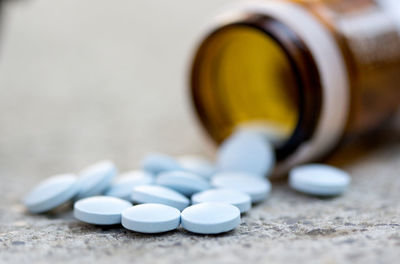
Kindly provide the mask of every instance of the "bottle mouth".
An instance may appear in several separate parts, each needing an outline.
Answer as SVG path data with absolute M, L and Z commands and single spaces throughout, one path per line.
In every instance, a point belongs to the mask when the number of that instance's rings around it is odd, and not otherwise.
M 321 110 L 322 92 L 318 69 L 310 52 L 299 36 L 288 27 L 274 18 L 265 15 L 249 14 L 242 19 L 225 25 L 210 33 L 203 41 L 198 49 L 193 62 L 191 77 L 191 87 L 192 97 L 197 114 L 206 130 L 216 142 L 220 143 L 234 131 L 241 128 L 254 129 L 264 132 L 275 146 L 277 159 L 282 160 L 286 158 L 291 154 L 303 143 L 311 138 L 317 126 Z

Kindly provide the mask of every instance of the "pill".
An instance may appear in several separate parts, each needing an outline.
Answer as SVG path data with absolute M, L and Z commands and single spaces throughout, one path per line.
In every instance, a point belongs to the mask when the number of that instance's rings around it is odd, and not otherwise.
M 117 174 L 117 170 L 114 164 L 110 161 L 101 161 L 84 169 L 80 174 L 80 177 L 78 181 L 79 186 L 80 189 L 76 198 L 75 199 L 77 200 L 88 197 L 103 194 L 109 186 L 112 180 Z
M 274 149 L 267 139 L 267 137 L 260 133 L 246 130 L 240 130 L 234 134 L 222 143 L 218 151 L 217 158 L 217 169 L 220 171 L 238 171 L 249 172 L 262 177 L 268 177 L 271 173 L 275 164 L 275 158 Z
M 203 177 L 207 179 L 211 178 L 216 172 L 216 169 L 214 165 L 208 160 L 200 156 L 191 156 L 187 155 L 189 156 L 183 156 L 178 158 L 178 161 L 183 168 L 185 170 Z
M 212 190 L 207 190 L 193 195 L 191 199 L 193 204 L 196 204 L 206 202 L 214 202 L 227 203 L 231 204 L 235 206 L 239 209 L 241 213 L 245 213 L 251 209 L 251 199 L 249 195 L 245 193 L 236 190 L 230 189 L 210 189 Z
M 158 203 L 171 206 L 176 208 L 181 211 L 188 206 L 190 202 L 188 198 L 177 192 L 173 190 L 166 187 L 153 185 L 141 185 L 143 186 L 138 186 L 133 189 L 131 196 L 132 201 L 139 204 L 144 203 Z
M 240 223 L 240 212 L 238 208 L 230 204 L 226 203 L 202 203 L 190 206 L 184 210 L 181 215 L 181 221 L 182 227 L 186 230 L 194 233 L 203 234 L 217 234 L 227 232 L 232 230 L 237 227 Z
M 331 166 L 319 164 L 310 164 L 297 167 L 291 170 L 289 174 L 289 186 L 294 189 L 300 192 L 312 195 L 321 196 L 333 196 L 342 194 L 349 186 L 351 181 L 351 178 L 347 172 Z
M 31 191 L 29 193 L 24 199 L 24 203 L 28 210 L 33 213 L 42 213 L 53 209 L 67 202 L 73 198 L 77 194 L 78 190 L 78 181 L 76 176 L 72 174 L 65 174 L 63 175 L 57 175 L 50 178 L 42 182 Z
M 154 153 L 154 154 L 147 155 L 142 162 L 142 166 L 143 170 L 147 171 L 155 175 L 160 174 L 158 173 L 169 171 L 178 170 L 182 169 L 182 168 L 178 162 L 174 159 L 173 158 L 166 155 Z
M 161 173 L 157 179 L 156 184 L 168 187 L 186 196 L 191 196 L 195 193 L 209 189 L 210 187 L 209 183 L 205 179 L 200 176 L 188 172 L 180 171 L 172 171 L 170 172 Z
M 77 201 L 74 205 L 74 214 L 75 218 L 83 222 L 98 225 L 112 225 L 121 223 L 121 215 L 122 211 L 132 206 L 133 205 L 129 202 L 118 198 L 106 196 L 94 196 Z
M 211 181 L 211 185 L 216 188 L 222 188 L 238 190 L 247 194 L 250 196 L 253 203 L 261 202 L 263 200 L 269 195 L 271 188 L 271 184 L 268 179 L 255 176 L 253 174 L 244 172 L 222 172 L 217 174 L 213 177 Z
M 143 233 L 160 233 L 170 231 L 175 229 L 179 226 L 180 222 L 181 214 L 179 210 L 173 207 L 167 205 L 151 203 L 145 204 L 137 205 L 127 209 L 122 212 L 122 226 L 127 229 L 133 231 Z
M 133 171 L 125 173 L 120 176 L 111 183 L 111 185 L 104 195 L 111 196 L 119 198 L 130 201 L 131 199 L 131 194 L 134 187 L 142 185 L 149 185 L 154 183 L 154 179 L 153 175 L 147 172 L 138 170 L 137 171 Z

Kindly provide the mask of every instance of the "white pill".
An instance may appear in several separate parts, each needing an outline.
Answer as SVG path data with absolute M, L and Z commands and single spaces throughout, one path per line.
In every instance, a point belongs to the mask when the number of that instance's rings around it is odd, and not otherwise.
M 31 191 L 24 199 L 24 203 L 28 210 L 33 213 L 42 213 L 53 209 L 67 202 L 73 198 L 77 194 L 78 190 L 77 177 L 71 174 L 66 174 L 64 175 L 60 175 L 54 176 L 42 182 Z
M 173 207 L 161 204 L 155 204 L 149 203 L 145 204 L 137 205 L 127 209 L 122 212 L 122 226 L 126 229 L 142 233 L 160 233 L 170 231 L 175 229 L 179 226 L 180 222 L 181 215 L 179 210 Z
M 117 170 L 114 164 L 110 161 L 102 161 L 88 167 L 81 172 L 78 184 L 80 189 L 76 198 L 75 199 L 77 200 L 88 197 L 103 194 L 109 186 L 112 180 L 117 174 Z
M 142 166 L 143 170 L 147 171 L 155 175 L 160 174 L 158 173 L 169 171 L 182 169 L 182 168 L 178 162 L 174 159 L 173 158 L 166 155 L 153 153 L 155 154 L 153 154 L 147 155 L 142 162 Z
M 196 204 L 206 202 L 212 202 L 227 203 L 231 204 L 235 206 L 239 209 L 241 213 L 245 213 L 251 209 L 251 197 L 247 194 L 240 191 L 235 190 L 231 189 L 210 189 L 212 190 L 207 190 L 193 195 L 191 199 L 193 204 Z
M 138 171 L 133 171 L 125 173 L 120 176 L 111 183 L 111 185 L 104 195 L 111 196 L 123 199 L 130 201 L 133 188 L 137 186 L 144 185 L 149 185 L 154 183 L 154 176 L 148 172 L 137 170 Z
M 133 206 L 130 202 L 118 198 L 105 196 L 94 196 L 77 201 L 74 205 L 74 217 L 81 221 L 92 224 L 99 225 L 112 225 L 121 223 L 121 215 L 122 211 Z
M 144 203 L 158 203 L 171 206 L 176 208 L 181 211 L 189 205 L 189 199 L 177 192 L 171 189 L 162 186 L 150 185 L 141 185 L 143 186 L 138 186 L 133 189 L 131 196 L 132 201 L 139 204 Z
M 289 174 L 289 185 L 294 189 L 300 192 L 312 195 L 323 196 L 333 196 L 342 194 L 346 190 L 350 184 L 351 178 L 348 173 L 344 171 L 334 167 L 326 165 L 318 164 L 310 164 L 297 167 L 291 170 Z
M 211 185 L 216 188 L 222 188 L 238 190 L 247 194 L 250 196 L 253 203 L 261 202 L 263 200 L 269 195 L 271 188 L 271 184 L 268 179 L 257 177 L 250 173 L 240 172 L 223 172 L 215 175 L 211 181 Z
M 185 170 L 203 177 L 207 179 L 211 178 L 216 172 L 216 169 L 214 165 L 208 160 L 200 156 L 191 156 L 187 155 L 189 156 L 183 156 L 178 158 L 178 161 L 183 168 Z
M 268 177 L 271 173 L 275 164 L 275 157 L 274 150 L 267 137 L 260 133 L 252 131 L 240 130 L 223 142 L 218 151 L 217 160 L 217 169 L 220 171 L 238 171 L 249 172 L 262 177 Z
M 188 172 L 180 171 L 172 171 L 170 172 L 161 173 L 157 179 L 156 184 L 168 187 L 186 196 L 190 196 L 195 193 L 209 189 L 210 187 L 209 183 L 205 179 L 200 176 Z
M 240 212 L 238 208 L 230 204 L 224 203 L 200 203 L 189 207 L 184 210 L 181 215 L 181 223 L 183 228 L 191 232 L 201 234 L 217 234 L 230 231 L 237 227 L 240 223 Z

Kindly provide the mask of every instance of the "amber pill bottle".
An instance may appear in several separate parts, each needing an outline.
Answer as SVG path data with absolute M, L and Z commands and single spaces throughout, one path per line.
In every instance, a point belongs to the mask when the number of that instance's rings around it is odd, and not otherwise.
M 192 64 L 190 83 L 192 99 L 198 116 L 209 135 L 219 144 L 238 128 L 250 128 L 264 131 L 275 145 L 279 168 L 288 168 L 294 165 L 315 160 L 329 152 L 344 138 L 362 134 L 378 127 L 394 115 L 400 104 L 400 0 L 265 0 L 256 2 L 245 2 L 226 9 L 207 29 L 196 50 Z

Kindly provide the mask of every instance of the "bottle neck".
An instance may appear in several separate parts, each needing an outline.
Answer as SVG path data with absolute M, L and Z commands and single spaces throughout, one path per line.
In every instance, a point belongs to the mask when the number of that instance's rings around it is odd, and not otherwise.
M 258 30 L 262 32 L 267 36 L 275 40 L 286 55 L 290 62 L 295 77 L 297 90 L 297 106 L 298 118 L 296 126 L 289 137 L 276 146 L 276 155 L 278 160 L 284 160 L 294 153 L 304 142 L 308 141 L 312 138 L 317 127 L 321 112 L 322 102 L 322 89 L 317 66 L 315 61 L 310 51 L 302 39 L 290 28 L 281 22 L 271 16 L 260 14 L 249 14 L 243 19 L 225 26 L 227 27 L 236 26 L 244 26 Z M 265 104 L 271 103 L 265 97 Z

